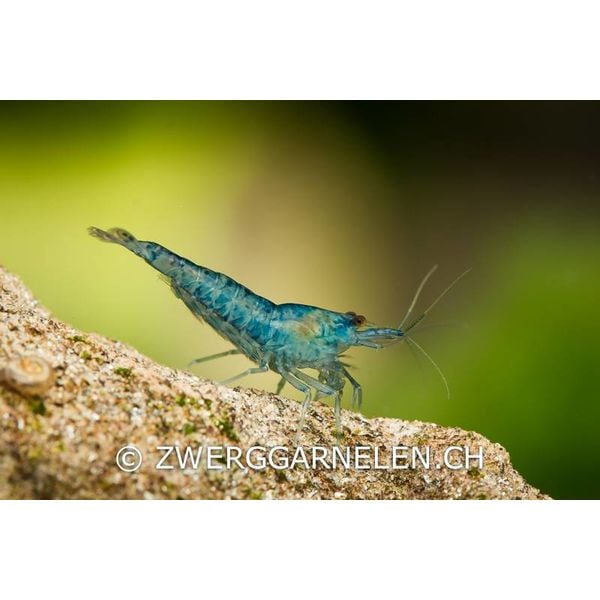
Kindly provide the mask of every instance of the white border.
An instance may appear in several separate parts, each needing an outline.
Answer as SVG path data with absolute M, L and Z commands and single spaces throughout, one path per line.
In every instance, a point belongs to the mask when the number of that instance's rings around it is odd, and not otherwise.
M 597 585 L 598 503 L 581 501 L 465 502 L 374 501 L 286 502 L 133 502 L 1 502 L 2 521 L 2 597 L 121 598 L 322 598 L 333 592 L 335 597 L 368 598 L 588 598 Z
M 304 99 L 547 98 L 600 98 L 597 73 L 599 6 L 597 2 L 574 0 L 568 2 L 520 0 L 437 0 L 405 1 L 308 0 L 284 2 L 277 0 L 230 0 L 221 2 L 110 0 L 82 2 L 78 0 L 26 0 L 4 4 L 0 13 L 1 98 L 53 98 Z

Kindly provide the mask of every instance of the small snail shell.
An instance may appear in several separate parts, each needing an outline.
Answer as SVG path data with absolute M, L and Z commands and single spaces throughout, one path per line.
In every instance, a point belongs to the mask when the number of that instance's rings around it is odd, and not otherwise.
M 4 367 L 0 374 L 0 380 L 8 386 L 24 395 L 35 395 L 40 394 L 53 385 L 55 377 L 52 367 L 41 357 L 36 355 L 31 354 L 22 356 L 18 358 L 10 360 Z

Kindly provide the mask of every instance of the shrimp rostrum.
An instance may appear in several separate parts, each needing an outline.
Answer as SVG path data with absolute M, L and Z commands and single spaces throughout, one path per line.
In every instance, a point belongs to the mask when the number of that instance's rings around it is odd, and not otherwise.
M 233 349 L 192 361 L 196 363 L 235 354 L 243 354 L 256 365 L 222 382 L 227 384 L 248 375 L 272 370 L 281 376 L 276 393 L 281 391 L 286 382 L 304 394 L 298 431 L 302 430 L 313 393 L 318 397 L 331 396 L 334 401 L 336 435 L 341 433 L 341 396 L 347 380 L 353 388 L 352 403 L 360 409 L 362 398 L 362 388 L 349 372 L 341 356 L 354 345 L 377 349 L 405 340 L 420 350 L 442 375 L 437 366 L 425 352 L 408 334 L 427 314 L 439 300 L 464 274 L 454 281 L 429 308 L 405 327 L 424 285 L 435 269 L 430 270 L 419 287 L 404 319 L 397 328 L 371 327 L 364 317 L 354 312 L 337 312 L 303 304 L 276 304 L 256 294 L 230 277 L 195 264 L 154 242 L 138 240 L 126 230 L 116 228 L 105 231 L 92 227 L 88 230 L 91 235 L 103 241 L 120 244 L 143 259 L 163 275 L 177 297 L 181 299 L 197 318 L 207 323 L 224 338 L 233 344 Z M 305 369 L 316 370 L 316 376 L 306 373 Z

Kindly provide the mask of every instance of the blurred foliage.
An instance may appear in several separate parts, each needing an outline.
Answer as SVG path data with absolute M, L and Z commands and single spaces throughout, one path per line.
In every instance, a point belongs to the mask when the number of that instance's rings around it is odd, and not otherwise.
M 462 270 L 474 268 L 414 334 L 446 373 L 453 394 L 449 401 L 432 366 L 403 346 L 380 351 L 358 350 L 351 353 L 365 391 L 364 414 L 419 419 L 476 430 L 507 447 L 515 465 L 533 485 L 558 498 L 599 498 L 599 318 L 600 264 L 598 192 L 600 107 L 597 103 L 191 103 L 170 102 L 56 103 L 0 103 L 0 262 L 20 275 L 45 305 L 72 325 L 123 340 L 159 361 L 182 369 L 193 358 L 225 349 L 229 346 L 206 326 L 200 326 L 149 267 L 121 249 L 97 243 L 86 234 L 88 225 L 125 227 L 143 239 L 152 239 L 199 263 L 228 274 L 271 300 L 304 302 L 338 310 L 354 310 L 383 325 L 398 325 L 423 274 L 436 262 L 442 263 L 418 305 L 424 308 Z M 245 369 L 245 360 L 233 356 L 197 369 L 198 374 L 219 379 Z M 273 390 L 277 378 L 271 373 L 243 381 L 245 385 Z

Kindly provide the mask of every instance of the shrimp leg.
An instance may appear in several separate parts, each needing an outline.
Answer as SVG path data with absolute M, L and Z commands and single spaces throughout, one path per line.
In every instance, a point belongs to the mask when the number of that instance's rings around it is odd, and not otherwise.
M 275 393 L 277 395 L 279 395 L 286 383 L 286 379 L 283 377 L 282 376 L 277 385 L 277 387 Z
M 323 395 L 327 396 L 331 396 L 335 394 L 335 390 L 323 383 L 298 369 L 294 368 L 289 370 L 293 375 L 305 383 L 314 388 Z
M 335 430 L 335 434 L 338 439 L 342 436 L 341 407 L 341 396 L 340 391 L 334 389 L 328 386 L 297 369 L 292 369 L 292 373 L 306 383 L 312 385 L 317 391 L 315 400 L 322 396 L 333 396 L 334 400 Z M 351 382 L 354 388 L 353 399 L 354 401 L 354 393 L 358 393 L 359 401 L 359 407 L 362 396 L 362 390 L 360 386 L 344 369 L 345 374 Z M 360 391 L 356 392 L 357 388 Z
M 195 359 L 191 361 L 188 365 L 188 367 L 192 366 L 192 365 L 204 362 L 231 355 L 241 354 L 241 351 L 237 349 L 232 349 L 227 351 Z
M 301 412 L 296 435 L 296 440 L 299 441 L 300 434 L 305 424 L 306 414 L 311 401 L 311 397 L 312 391 L 311 387 L 300 380 L 290 372 L 281 369 L 280 373 L 283 379 L 295 388 L 306 395 L 301 408 Z
M 298 369 L 291 369 L 291 374 L 299 379 L 303 382 L 315 388 L 317 392 L 316 394 L 316 398 L 323 396 L 333 396 L 334 400 L 335 428 L 335 434 L 338 438 L 342 435 L 341 420 L 341 396 L 339 392 L 308 375 Z M 305 412 L 304 404 L 303 406 L 303 412 Z M 308 406 L 305 401 L 306 406 Z
M 297 369 L 292 369 L 292 374 L 308 384 L 311 385 L 317 389 L 317 397 L 322 396 L 333 396 L 334 400 L 335 428 L 335 434 L 338 438 L 342 436 L 341 417 L 341 396 L 339 392 Z
M 341 396 L 339 392 L 334 393 L 334 399 L 335 429 L 335 434 L 338 439 L 342 437 L 341 411 Z
M 352 407 L 357 407 L 359 412 L 361 408 L 362 402 L 362 388 L 360 384 L 354 379 L 347 369 L 343 368 L 343 372 L 346 377 L 350 382 L 353 388 L 352 403 Z
M 262 366 L 251 368 L 235 376 L 229 378 L 221 382 L 221 384 L 229 384 L 236 380 L 251 374 L 263 373 L 269 370 L 268 365 L 262 365 Z

